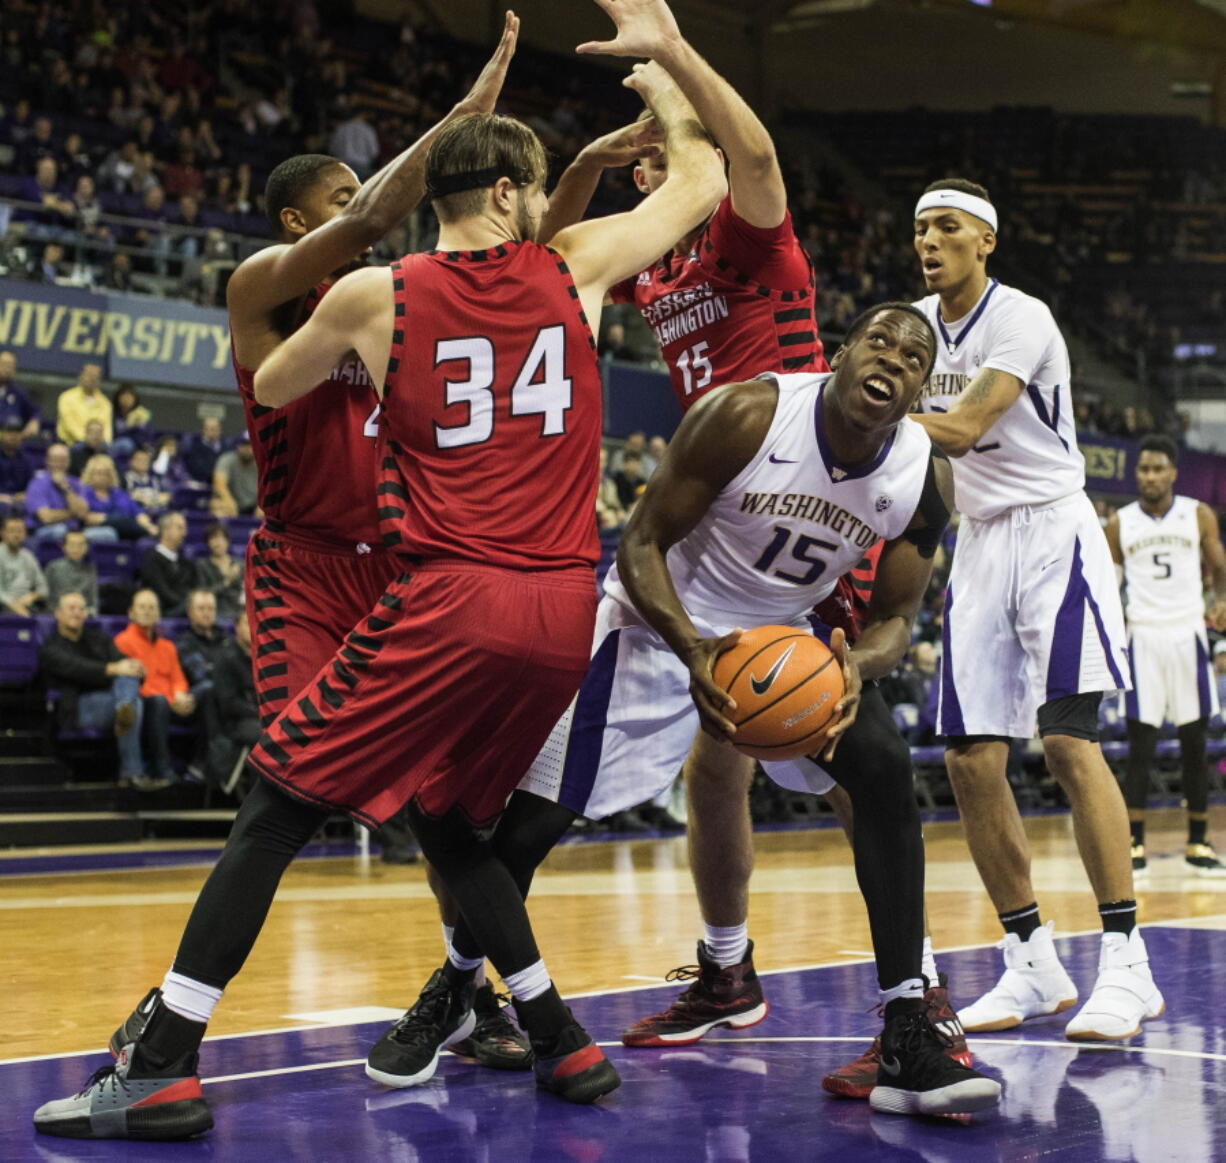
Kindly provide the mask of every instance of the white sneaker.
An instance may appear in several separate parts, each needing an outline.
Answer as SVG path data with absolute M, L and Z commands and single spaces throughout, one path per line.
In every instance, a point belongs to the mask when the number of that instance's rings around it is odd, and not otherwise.
M 1052 939 L 1053 922 L 1049 921 L 1032 933 L 1025 943 L 1012 933 L 1007 933 L 997 947 L 1003 950 L 1006 969 L 996 986 L 977 1001 L 958 1012 L 958 1017 L 968 1034 L 1012 1029 L 1027 1019 L 1059 1013 L 1074 1006 L 1077 1000 L 1077 988 L 1059 961 Z
M 1149 968 L 1147 951 L 1139 929 L 1135 928 L 1129 936 L 1113 932 L 1104 932 L 1100 953 L 1098 976 L 1090 998 L 1066 1028 L 1066 1037 L 1073 1041 L 1123 1040 L 1138 1034 L 1142 1022 L 1158 1017 L 1165 1011 L 1165 1002 L 1154 982 Z

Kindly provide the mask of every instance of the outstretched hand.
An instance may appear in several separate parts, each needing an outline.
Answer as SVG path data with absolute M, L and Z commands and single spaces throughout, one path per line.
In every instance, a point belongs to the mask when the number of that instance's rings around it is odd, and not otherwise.
M 651 117 L 630 124 L 596 139 L 582 150 L 580 157 L 606 168 L 613 168 L 631 164 L 641 159 L 658 157 L 662 151 L 663 135 L 655 119 Z
M 690 693 L 698 709 L 703 730 L 718 741 L 727 743 L 734 735 L 737 727 L 726 715 L 735 711 L 737 705 L 734 699 L 714 681 L 712 674 L 713 663 L 720 653 L 735 646 L 741 637 L 742 630 L 737 629 L 721 637 L 701 639 L 691 647 L 685 660 L 690 671 Z
M 502 89 L 510 63 L 515 53 L 520 22 L 514 11 L 508 11 L 505 18 L 504 27 L 498 46 L 480 73 L 469 92 L 460 103 L 465 112 L 493 112 Z
M 861 695 L 862 683 L 857 663 L 852 657 L 847 646 L 845 632 L 837 627 L 831 635 L 831 648 L 842 667 L 845 691 L 834 711 L 840 716 L 826 734 L 826 745 L 821 753 L 821 758 L 826 761 L 831 760 L 840 737 L 855 723 Z
M 581 54 L 599 54 L 653 58 L 658 57 L 671 45 L 681 40 L 681 34 L 675 19 L 665 0 L 594 0 L 615 22 L 617 34 L 613 40 L 586 42 L 578 46 L 576 51 Z

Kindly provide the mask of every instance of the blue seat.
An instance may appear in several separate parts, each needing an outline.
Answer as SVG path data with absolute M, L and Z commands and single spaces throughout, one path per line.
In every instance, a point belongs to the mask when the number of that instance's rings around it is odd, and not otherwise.
M 137 576 L 143 554 L 138 552 L 134 544 L 122 542 L 94 542 L 90 548 L 90 553 L 100 579 L 104 576 L 109 579 L 131 580 Z
M 35 619 L 6 614 L 0 616 L 0 685 L 13 686 L 23 686 L 33 682 L 38 672 L 39 641 Z

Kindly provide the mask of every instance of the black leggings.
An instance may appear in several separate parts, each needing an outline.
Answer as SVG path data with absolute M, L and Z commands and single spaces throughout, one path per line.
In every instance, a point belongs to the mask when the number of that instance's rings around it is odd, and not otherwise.
M 856 722 L 840 740 L 833 761 L 822 766 L 850 795 L 854 812 L 853 847 L 857 877 L 869 916 L 879 983 L 884 990 L 921 974 L 923 928 L 924 853 L 920 818 L 914 791 L 910 753 L 876 684 L 864 686 Z
M 1177 730 L 1180 743 L 1183 797 L 1190 813 L 1205 813 L 1207 809 L 1208 785 L 1208 769 L 1206 759 L 1207 720 L 1202 718 L 1179 726 Z M 1159 728 L 1130 718 L 1127 723 L 1129 750 L 1125 781 L 1125 796 L 1128 807 L 1135 811 L 1143 811 L 1146 807 L 1149 792 L 1150 776 L 1159 737 Z

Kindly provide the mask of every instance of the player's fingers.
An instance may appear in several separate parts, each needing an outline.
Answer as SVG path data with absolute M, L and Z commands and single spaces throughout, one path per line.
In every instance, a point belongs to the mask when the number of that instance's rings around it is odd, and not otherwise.
M 694 675 L 692 685 L 716 711 L 736 711 L 737 704 L 730 694 L 715 684 L 713 680 L 704 675 Z
M 617 55 L 621 48 L 619 40 L 615 39 L 610 41 L 596 42 L 586 42 L 577 46 L 575 51 L 579 54 L 606 54 Z

